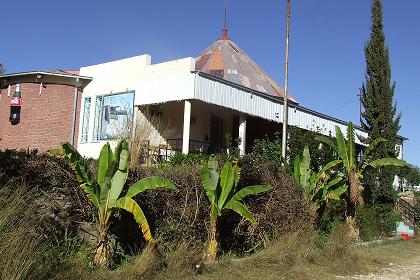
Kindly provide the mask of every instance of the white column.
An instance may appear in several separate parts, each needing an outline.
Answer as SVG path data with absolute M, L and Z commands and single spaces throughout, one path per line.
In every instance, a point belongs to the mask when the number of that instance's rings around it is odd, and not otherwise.
M 184 115 L 183 130 L 183 134 L 182 153 L 184 154 L 188 154 L 189 152 L 190 129 L 191 109 L 191 102 L 189 101 L 185 101 L 184 106 Z
M 239 123 L 239 137 L 241 140 L 239 147 L 240 153 L 240 155 L 245 155 L 246 139 L 246 115 L 244 114 L 240 114 Z

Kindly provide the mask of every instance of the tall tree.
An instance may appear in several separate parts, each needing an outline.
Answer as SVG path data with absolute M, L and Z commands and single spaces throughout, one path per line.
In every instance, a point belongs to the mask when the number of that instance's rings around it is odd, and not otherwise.
M 3 64 L 0 63 L 0 74 L 3 74 L 4 70 L 4 68 Z
M 362 126 L 368 133 L 367 144 L 381 137 L 387 140 L 378 147 L 373 156 L 374 159 L 386 157 L 396 157 L 397 153 L 395 147 L 397 140 L 397 133 L 400 128 L 399 124 L 401 115 L 396 115 L 396 106 L 393 101 L 395 86 L 395 82 L 391 83 L 391 70 L 389 58 L 389 50 L 385 42 L 385 35 L 383 31 L 383 23 L 382 0 L 373 0 L 372 5 L 372 14 L 371 18 L 372 22 L 370 38 L 365 46 L 366 71 L 365 82 L 362 88 L 361 97 L 361 101 L 364 108 L 362 115 Z M 366 197 L 365 198 L 367 203 L 392 204 L 392 183 L 394 179 L 395 172 L 389 168 L 384 168 L 374 172 L 366 178 L 367 182 Z

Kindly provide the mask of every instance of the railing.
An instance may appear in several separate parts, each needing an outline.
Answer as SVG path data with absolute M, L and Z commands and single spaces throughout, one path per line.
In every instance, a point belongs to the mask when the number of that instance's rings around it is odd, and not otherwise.
M 222 152 L 226 147 L 227 146 L 215 144 L 209 142 L 193 140 L 189 140 L 189 152 L 199 152 L 205 154 L 210 154 Z M 172 150 L 179 152 L 183 151 L 182 150 L 182 146 L 183 140 L 181 139 L 167 139 L 167 143 L 171 146 Z
M 420 207 L 416 205 L 413 205 L 400 196 L 397 201 L 396 206 L 397 211 L 401 214 L 403 218 L 405 223 L 410 226 L 413 227 L 420 224 Z
M 182 139 L 167 139 L 167 144 L 151 145 L 149 141 L 144 142 L 141 156 L 140 161 L 143 163 L 158 163 L 167 161 L 177 152 L 182 152 L 182 145 L 183 143 Z M 209 154 L 216 153 L 221 151 L 225 148 L 219 145 L 215 145 L 207 142 L 194 140 L 189 140 L 189 152 L 197 152 L 205 154 Z
M 152 145 L 151 146 L 150 141 L 145 141 L 142 146 L 142 151 L 140 157 L 140 162 L 143 163 L 149 164 L 154 163 L 159 163 L 164 162 L 169 160 L 171 156 L 175 153 L 168 144 Z
M 193 140 L 189 140 L 189 151 L 192 152 L 200 152 L 206 154 L 207 154 L 208 151 L 210 146 L 210 143 L 202 141 Z M 182 139 L 176 138 L 178 139 L 167 139 L 167 142 L 174 151 L 181 152 L 182 150 L 183 139 Z

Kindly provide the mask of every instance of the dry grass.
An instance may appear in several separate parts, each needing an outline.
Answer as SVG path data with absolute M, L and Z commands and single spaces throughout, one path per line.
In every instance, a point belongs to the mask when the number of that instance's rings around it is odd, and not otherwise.
M 28 194 L 21 189 L 14 191 L 7 190 L 5 187 L 0 190 L 0 279 L 32 279 L 31 275 L 40 267 L 41 258 L 45 252 L 45 245 L 40 236 L 35 235 L 32 218 L 35 208 L 33 204 L 28 204 L 26 201 Z
M 194 268 L 198 261 L 200 254 L 185 243 L 180 245 L 176 251 L 167 255 L 162 261 L 152 250 L 146 249 L 139 255 L 118 269 L 113 271 L 87 270 L 83 265 L 78 268 L 79 272 L 75 274 L 74 267 L 70 274 L 64 274 L 61 279 L 182 279 L 197 279 L 201 280 L 220 279 L 230 280 L 247 279 L 336 279 L 336 275 L 348 275 L 356 273 L 362 273 L 376 270 L 387 265 L 392 261 L 396 263 L 404 261 L 403 257 L 407 257 L 406 250 L 414 246 L 418 246 L 411 253 L 420 254 L 419 241 L 403 242 L 389 242 L 385 244 L 360 248 L 356 248 L 351 245 L 347 229 L 343 226 L 336 229 L 330 239 L 323 238 L 315 232 L 298 232 L 285 235 L 280 239 L 270 244 L 267 248 L 252 256 L 240 259 L 233 258 L 227 255 L 223 256 L 217 263 L 205 266 L 201 271 Z M 78 275 L 74 278 L 70 277 Z

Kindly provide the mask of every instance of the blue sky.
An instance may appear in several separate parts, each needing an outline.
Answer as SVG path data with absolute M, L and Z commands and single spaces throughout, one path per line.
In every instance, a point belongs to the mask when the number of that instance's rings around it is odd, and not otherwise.
M 8 73 L 33 70 L 56 69 L 77 69 L 84 66 L 146 53 L 151 54 L 153 63 L 190 56 L 196 56 L 218 37 L 223 24 L 223 0 L 202 1 L 204 0 L 153 1 L 123 0 L 115 1 L 101 0 L 45 1 L 16 0 L 2 2 L 2 42 L 0 46 L 0 60 L 5 66 Z M 301 105 L 358 124 L 359 107 L 357 93 L 364 80 L 365 61 L 363 47 L 370 34 L 370 0 L 341 1 L 333 0 L 292 0 L 289 78 L 289 90 Z M 392 80 L 396 81 L 395 101 L 402 116 L 400 134 L 411 139 L 405 144 L 405 159 L 410 162 L 420 166 L 420 38 L 418 34 L 420 1 L 414 0 L 399 1 L 384 0 L 384 19 L 386 38 L 390 51 L 392 74 Z M 280 84 L 284 83 L 285 9 L 287 0 L 267 0 L 255 1 L 229 0 L 228 21 L 229 35 L 236 43 Z

